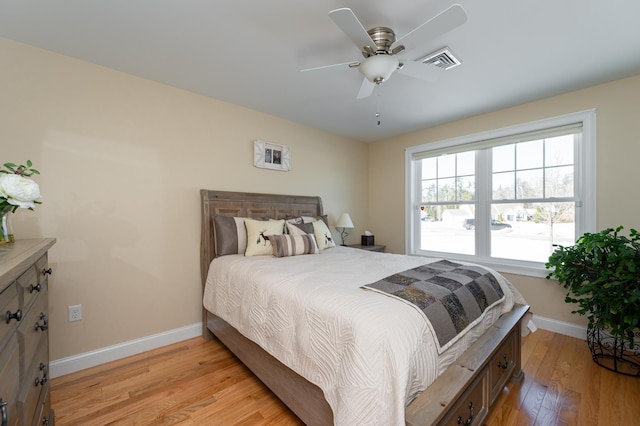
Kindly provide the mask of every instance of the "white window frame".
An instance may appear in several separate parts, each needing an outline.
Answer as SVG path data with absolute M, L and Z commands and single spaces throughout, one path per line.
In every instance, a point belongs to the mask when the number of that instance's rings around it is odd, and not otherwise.
M 522 261 L 489 257 L 484 257 L 422 250 L 417 246 L 420 236 L 421 177 L 414 156 L 422 153 L 456 147 L 457 152 L 467 144 L 471 150 L 473 146 L 485 141 L 575 124 L 582 123 L 582 140 L 576 150 L 574 172 L 578 202 L 576 206 L 576 238 L 586 232 L 596 232 L 596 109 L 583 111 L 521 124 L 407 148 L 405 155 L 405 237 L 407 254 L 434 257 L 444 257 L 455 260 L 479 263 L 503 272 L 540 277 L 546 277 L 549 271 L 545 267 L 543 262 Z M 476 194 L 477 197 L 484 197 L 486 203 L 488 194 Z M 486 179 L 489 177 L 476 174 L 477 179 Z

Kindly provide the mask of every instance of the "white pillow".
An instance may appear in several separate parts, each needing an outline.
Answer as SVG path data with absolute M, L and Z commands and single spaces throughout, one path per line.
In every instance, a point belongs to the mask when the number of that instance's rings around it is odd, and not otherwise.
M 282 235 L 284 230 L 284 220 L 270 221 L 262 221 L 250 219 L 245 219 L 245 225 L 247 232 L 247 247 L 245 252 L 245 256 L 273 255 L 273 248 L 271 243 L 268 239 L 269 235 Z
M 336 245 L 334 241 L 330 231 L 326 224 L 322 220 L 318 220 L 313 222 L 313 226 L 315 238 L 319 249 L 321 250 L 332 247 Z

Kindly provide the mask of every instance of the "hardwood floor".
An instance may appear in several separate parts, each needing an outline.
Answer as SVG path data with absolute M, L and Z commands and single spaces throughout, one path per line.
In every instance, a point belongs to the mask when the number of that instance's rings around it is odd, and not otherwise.
M 52 379 L 52 403 L 58 425 L 138 425 L 161 424 L 184 425 L 301 425 L 300 421 L 238 361 L 218 342 L 196 338 L 58 378 Z M 524 338 L 522 352 L 525 381 L 519 386 L 507 385 L 486 422 L 486 426 L 531 425 L 632 425 L 640 421 L 640 378 L 621 376 L 596 365 L 592 360 L 585 341 L 541 330 Z
M 496 406 L 485 421 L 485 425 L 491 426 L 526 425 L 595 425 L 608 426 L 634 424 L 640 422 L 640 378 L 619 375 L 603 368 L 593 362 L 585 341 L 542 330 L 523 338 L 522 363 L 526 378 L 520 386 L 508 385 L 496 402 Z
M 189 340 L 57 378 L 52 380 L 52 406 L 55 411 L 57 425 L 140 425 L 155 424 L 186 425 L 301 425 L 300 421 L 245 367 L 218 341 L 205 342 L 201 337 Z

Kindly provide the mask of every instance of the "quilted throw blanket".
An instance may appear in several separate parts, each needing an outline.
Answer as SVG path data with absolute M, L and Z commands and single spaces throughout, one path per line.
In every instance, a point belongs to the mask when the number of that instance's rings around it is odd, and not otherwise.
M 464 332 L 481 320 L 487 309 L 505 300 L 505 295 L 498 281 L 491 271 L 475 265 L 465 265 L 445 260 L 416 267 L 387 277 L 374 283 L 363 286 L 362 288 L 376 291 L 410 304 L 417 308 L 423 315 L 437 338 L 438 353 L 441 353 L 462 336 Z

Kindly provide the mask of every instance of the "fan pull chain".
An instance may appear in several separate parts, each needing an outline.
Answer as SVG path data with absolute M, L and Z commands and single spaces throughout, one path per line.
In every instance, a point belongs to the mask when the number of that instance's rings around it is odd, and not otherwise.
M 381 125 L 381 121 L 380 116 L 381 116 L 380 109 L 380 93 L 379 84 L 376 84 L 375 91 L 376 89 L 376 111 L 375 115 L 377 124 L 379 126 Z

